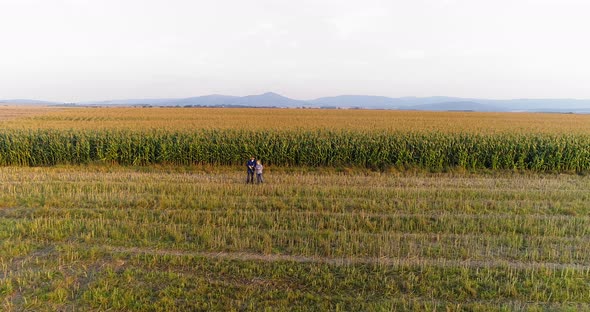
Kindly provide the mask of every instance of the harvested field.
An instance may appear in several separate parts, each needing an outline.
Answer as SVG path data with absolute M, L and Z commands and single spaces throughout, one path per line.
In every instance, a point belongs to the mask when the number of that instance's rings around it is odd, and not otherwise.
M 2 279 L 3 309 L 59 310 L 71 308 L 141 310 L 234 309 L 259 310 L 270 305 L 279 309 L 405 309 L 466 310 L 495 308 L 516 309 L 557 309 L 590 307 L 590 281 L 589 196 L 590 181 L 586 176 L 525 174 L 410 173 L 342 172 L 331 170 L 296 172 L 275 168 L 268 172 L 266 185 L 245 185 L 243 171 L 225 167 L 144 167 L 93 166 L 40 168 L 4 167 L 0 172 L 2 180 L 1 195 Z

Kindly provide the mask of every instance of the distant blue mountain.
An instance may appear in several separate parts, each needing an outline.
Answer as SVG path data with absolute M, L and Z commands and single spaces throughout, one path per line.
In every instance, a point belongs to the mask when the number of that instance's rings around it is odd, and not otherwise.
M 92 106 L 127 105 L 174 106 L 202 106 L 225 107 L 277 107 L 348 108 L 385 109 L 422 110 L 443 111 L 469 111 L 488 112 L 495 111 L 499 112 L 512 111 L 577 113 L 590 113 L 590 100 L 570 99 L 521 99 L 497 100 L 438 96 L 428 97 L 405 97 L 393 98 L 381 96 L 357 95 L 343 95 L 331 97 L 326 97 L 305 101 L 291 99 L 269 91 L 268 93 L 240 97 L 215 94 L 195 97 L 183 98 L 129 99 L 86 102 L 80 102 L 75 104 Z M 50 105 L 64 104 L 54 102 L 18 99 L 20 100 L 0 100 L 0 103 Z
M 396 108 L 400 106 L 400 102 L 398 99 L 381 96 L 352 95 L 340 95 L 342 96 L 327 97 L 319 98 L 314 100 L 306 101 L 314 106 L 325 107 L 352 107 L 375 108 Z
M 309 102 L 291 99 L 278 94 L 272 92 L 268 92 L 263 94 L 246 96 L 238 98 L 232 100 L 229 104 L 236 106 L 259 107 L 299 107 L 310 106 Z
M 220 95 L 207 95 L 203 96 L 184 98 L 167 98 L 145 99 L 125 99 L 101 101 L 90 101 L 77 103 L 81 105 L 98 105 L 102 106 L 115 105 L 139 105 L 162 106 L 214 106 L 225 105 L 239 97 Z
M 454 97 L 445 97 L 441 96 L 429 97 L 406 97 L 394 98 L 379 96 L 355 95 L 343 95 L 339 96 L 318 98 L 318 99 L 307 101 L 317 106 L 344 107 L 358 107 L 365 108 L 388 109 L 418 109 L 414 106 L 442 103 L 468 102 L 473 100 Z
M 483 104 L 500 105 L 505 107 L 512 111 L 520 110 L 533 111 L 556 111 L 581 112 L 590 109 L 590 100 L 584 99 L 521 99 L 499 100 L 494 100 L 480 99 L 475 101 Z
M 217 95 L 207 95 L 205 96 L 193 97 L 175 100 L 170 102 L 170 104 L 175 105 L 185 106 L 189 105 L 194 106 L 220 106 L 227 105 L 240 97 L 235 96 Z
M 84 105 L 144 105 L 167 106 L 233 106 L 256 107 L 294 107 L 309 106 L 309 103 L 288 98 L 272 92 L 268 92 L 260 95 L 252 95 L 241 97 L 221 95 L 210 95 L 186 98 L 152 99 L 129 99 L 104 101 L 86 102 L 78 103 Z
M 80 102 L 76 104 L 85 105 L 165 105 L 179 99 L 165 98 L 159 99 L 121 99 L 117 100 L 95 101 Z
M 501 112 L 510 111 L 504 107 L 485 104 L 480 103 L 471 101 L 454 101 L 452 102 L 444 102 L 440 103 L 424 104 L 406 107 L 405 109 L 417 110 L 438 111 L 466 111 L 489 112 Z
M 326 97 L 308 101 L 310 103 L 315 106 L 343 107 L 348 108 L 355 107 L 379 109 L 403 109 L 444 111 L 451 110 L 492 111 L 524 111 L 547 112 L 565 112 L 588 113 L 590 110 L 590 100 L 566 99 L 521 99 L 499 100 L 437 96 L 431 97 L 408 97 L 392 98 L 376 96 L 354 95 L 342 95 L 344 96 Z

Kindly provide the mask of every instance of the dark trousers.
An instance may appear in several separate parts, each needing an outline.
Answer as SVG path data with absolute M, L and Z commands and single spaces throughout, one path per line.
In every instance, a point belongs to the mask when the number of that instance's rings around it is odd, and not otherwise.
M 252 171 L 248 170 L 247 174 L 247 178 L 246 183 L 252 183 L 253 185 L 254 181 L 254 171 Z
M 257 183 L 263 183 L 263 177 L 261 173 L 257 174 Z

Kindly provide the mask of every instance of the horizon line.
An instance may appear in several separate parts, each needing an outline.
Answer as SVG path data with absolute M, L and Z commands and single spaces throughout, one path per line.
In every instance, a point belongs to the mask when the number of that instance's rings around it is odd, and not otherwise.
M 257 94 L 235 95 L 216 93 L 189 96 L 173 97 L 144 97 L 114 98 L 99 100 L 62 101 L 48 100 L 36 98 L 18 98 L 0 99 L 0 103 L 5 104 L 11 104 L 11 101 L 32 101 L 45 102 L 59 104 L 74 104 L 90 102 L 128 101 L 131 100 L 177 100 L 213 96 L 225 96 L 239 98 L 251 96 L 261 96 L 269 94 L 274 94 L 286 98 L 303 102 L 316 100 L 326 98 L 347 97 L 345 96 L 374 97 L 378 97 L 392 99 L 396 99 L 413 98 L 417 99 L 440 98 L 445 98 L 469 100 L 485 100 L 500 101 L 523 100 L 564 100 L 581 101 L 590 100 L 590 98 L 560 97 L 541 97 L 537 98 L 533 97 L 527 97 L 505 98 L 501 99 L 497 98 L 479 97 L 468 97 L 444 95 L 416 96 L 415 95 L 403 96 L 392 96 L 369 94 L 342 94 L 316 97 L 309 99 L 300 99 L 287 96 L 273 91 L 266 92 Z

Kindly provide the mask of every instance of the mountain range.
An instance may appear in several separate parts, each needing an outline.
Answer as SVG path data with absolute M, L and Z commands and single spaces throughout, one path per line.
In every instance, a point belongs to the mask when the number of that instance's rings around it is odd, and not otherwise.
M 221 95 L 217 94 L 184 98 L 127 99 L 102 101 L 92 101 L 66 104 L 70 105 L 83 106 L 173 106 L 240 107 L 318 108 L 350 108 L 414 110 L 435 111 L 467 111 L 490 112 L 512 112 L 519 111 L 542 112 L 581 113 L 590 113 L 590 100 L 584 99 L 520 99 L 498 100 L 435 96 L 431 97 L 403 97 L 395 98 L 380 96 L 356 95 L 343 95 L 331 97 L 326 97 L 310 100 L 296 100 L 271 92 L 265 94 L 242 96 L 244 97 Z M 17 100 L 0 100 L 0 103 L 26 105 L 64 105 L 65 103 L 19 99 Z

